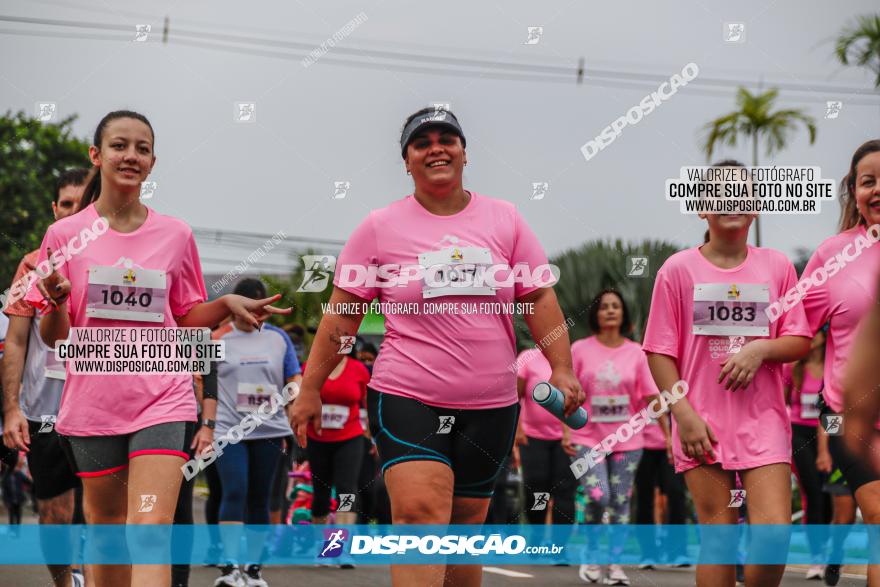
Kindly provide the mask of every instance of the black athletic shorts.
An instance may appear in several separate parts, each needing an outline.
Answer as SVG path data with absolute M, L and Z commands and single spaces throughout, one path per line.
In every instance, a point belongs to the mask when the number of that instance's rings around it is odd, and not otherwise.
M 27 456 L 29 469 L 34 482 L 34 494 L 37 499 L 44 500 L 55 498 L 78 486 L 80 482 L 63 446 L 61 437 L 54 429 L 54 424 L 29 421 L 29 433 L 31 442 Z
M 370 428 L 378 449 L 383 473 L 390 467 L 402 462 L 417 460 L 431 460 L 441 462 L 450 467 L 454 475 L 454 494 L 467 497 L 492 497 L 496 479 L 513 445 L 519 411 L 519 402 L 500 408 L 467 410 L 431 406 L 414 399 L 384 393 L 368 388 L 368 404 Z
M 852 455 L 846 447 L 842 435 L 828 435 L 829 451 L 831 455 L 834 467 L 841 472 L 847 488 L 854 494 L 862 486 L 872 482 L 880 480 L 880 476 L 871 471 L 870 466 Z M 822 408 L 821 415 L 835 414 L 827 405 Z

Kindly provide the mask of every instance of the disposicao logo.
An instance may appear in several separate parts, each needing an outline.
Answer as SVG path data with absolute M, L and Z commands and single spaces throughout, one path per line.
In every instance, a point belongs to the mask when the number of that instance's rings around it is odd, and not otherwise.
M 319 553 L 318 558 L 334 558 L 340 556 L 344 549 L 344 545 L 349 536 L 348 530 L 342 529 L 323 529 L 325 539 Z

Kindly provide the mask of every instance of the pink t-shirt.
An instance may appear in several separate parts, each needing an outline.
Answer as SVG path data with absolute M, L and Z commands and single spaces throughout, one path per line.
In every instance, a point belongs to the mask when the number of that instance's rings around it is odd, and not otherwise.
M 580 429 L 573 429 L 570 434 L 573 443 L 590 447 L 597 445 L 608 435 L 612 434 L 642 408 L 646 397 L 659 394 L 648 367 L 646 357 L 637 343 L 627 339 L 619 347 L 611 348 L 601 344 L 595 336 L 575 341 L 571 346 L 574 370 L 586 395 L 583 406 L 589 415 L 588 423 Z M 644 438 L 642 434 L 636 434 L 631 438 L 614 446 L 614 452 L 643 449 Z
M 525 396 L 520 400 L 522 409 L 520 415 L 523 432 L 529 437 L 544 440 L 562 440 L 563 424 L 554 416 L 535 402 L 532 397 L 532 391 L 537 383 L 548 381 L 552 373 L 551 365 L 538 349 L 527 349 L 522 352 L 517 359 L 518 368 L 517 377 L 525 381 Z
M 717 382 L 723 361 L 754 338 L 777 338 L 785 335 L 812 336 L 800 304 L 771 324 L 763 309 L 786 293 L 796 282 L 796 274 L 790 261 L 779 251 L 748 246 L 747 258 L 740 266 L 730 269 L 720 269 L 709 262 L 696 247 L 682 251 L 669 258 L 657 274 L 643 346 L 646 352 L 668 355 L 676 360 L 680 376 L 689 384 L 688 401 L 712 429 L 719 443 L 714 446 L 715 457 L 725 470 L 747 469 L 774 463 L 790 463 L 791 430 L 783 392 L 781 364 L 764 362 L 747 389 L 730 392 Z M 673 417 L 673 449 L 676 471 L 681 472 L 699 466 L 699 461 L 686 457 L 682 451 L 676 424 Z M 770 336 L 760 336 L 758 329 L 764 327 Z M 695 328 L 706 334 L 694 334 Z
M 819 410 L 817 405 L 818 395 L 822 388 L 822 380 L 814 377 L 804 368 L 802 385 L 799 389 L 794 385 L 793 372 L 794 363 L 788 363 L 783 366 L 783 380 L 785 385 L 791 386 L 789 411 L 792 424 L 814 427 L 818 425 Z
M 408 397 L 439 407 L 482 409 L 508 406 L 517 402 L 515 372 L 511 369 L 516 355 L 512 315 L 503 313 L 423 311 L 423 302 L 436 310 L 443 303 L 471 304 L 510 303 L 538 288 L 513 280 L 490 295 L 469 295 L 459 287 L 423 289 L 423 279 L 408 279 L 405 286 L 385 287 L 343 283 L 354 275 L 345 265 L 379 266 L 378 272 L 398 278 L 401 272 L 398 266 L 414 267 L 425 261 L 431 267 L 439 258 L 448 265 L 455 262 L 503 264 L 513 268 L 522 263 L 534 270 L 548 262 L 538 240 L 512 204 L 471 192 L 471 199 L 462 211 L 448 217 L 431 214 L 411 195 L 370 213 L 351 235 L 339 257 L 334 278 L 336 286 L 366 300 L 378 297 L 380 302 L 392 304 L 416 304 L 420 313 L 387 312 L 385 318 L 386 334 L 374 367 L 370 386 L 378 391 Z M 504 283 L 508 275 L 500 270 L 494 277 L 497 284 Z
M 72 288 L 68 305 L 72 327 L 176 327 L 176 318 L 187 314 L 193 306 L 206 300 L 207 296 L 203 280 L 198 253 L 191 229 L 183 221 L 160 214 L 149 208 L 146 222 L 132 233 L 119 233 L 109 229 L 83 246 L 80 239 L 83 230 L 92 228 L 98 216 L 93 204 L 80 212 L 57 222 L 49 227 L 40 248 L 40 261 L 46 260 L 47 246 L 54 252 L 69 246 L 83 249 L 72 256 L 58 271 L 70 280 Z M 68 370 L 56 426 L 60 433 L 73 436 L 98 436 L 126 434 L 160 423 L 196 420 L 196 404 L 192 376 L 185 374 L 102 375 L 72 373 Z M 132 270 L 135 276 L 155 271 L 165 272 L 166 280 L 164 322 L 149 322 L 90 317 L 86 315 L 89 285 L 89 270 L 97 267 L 110 267 L 123 271 Z M 36 287 L 31 287 L 25 299 L 39 308 L 44 301 Z
M 817 332 L 826 322 L 830 322 L 827 338 L 823 396 L 826 403 L 836 412 L 843 411 L 842 385 L 846 370 L 846 363 L 860 323 L 877 299 L 878 268 L 880 268 L 880 245 L 866 246 L 872 242 L 866 235 L 866 228 L 858 226 L 826 239 L 816 250 L 804 270 L 804 276 L 812 275 L 814 271 L 839 254 L 844 257 L 845 267 L 820 285 L 813 285 L 803 300 L 811 331 Z M 854 256 L 857 239 L 861 239 L 861 254 L 850 261 L 845 258 Z M 876 425 L 880 429 L 880 419 Z
M 658 421 L 649 419 L 647 424 L 642 431 L 643 440 L 645 449 L 658 450 L 666 451 L 666 439 L 662 429 Z M 649 402 L 647 400 L 643 403 L 643 407 L 647 407 Z

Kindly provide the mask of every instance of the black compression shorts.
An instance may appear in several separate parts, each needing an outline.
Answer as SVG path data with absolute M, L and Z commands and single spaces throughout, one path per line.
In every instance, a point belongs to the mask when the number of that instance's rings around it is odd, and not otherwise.
M 368 407 L 371 433 L 377 445 L 383 473 L 390 467 L 402 462 L 417 460 L 431 460 L 441 462 L 450 467 L 454 475 L 454 495 L 467 497 L 491 497 L 496 479 L 512 447 L 519 411 L 519 403 L 499 408 L 469 410 L 431 406 L 411 398 L 378 392 L 368 387 Z

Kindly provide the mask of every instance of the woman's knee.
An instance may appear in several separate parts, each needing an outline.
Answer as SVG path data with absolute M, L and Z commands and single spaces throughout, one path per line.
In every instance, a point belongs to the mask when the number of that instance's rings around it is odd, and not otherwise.
M 402 498 L 398 496 L 393 500 L 392 507 L 394 523 L 399 524 L 444 524 L 450 522 L 449 509 L 441 507 L 438 502 L 423 495 L 412 494 Z

